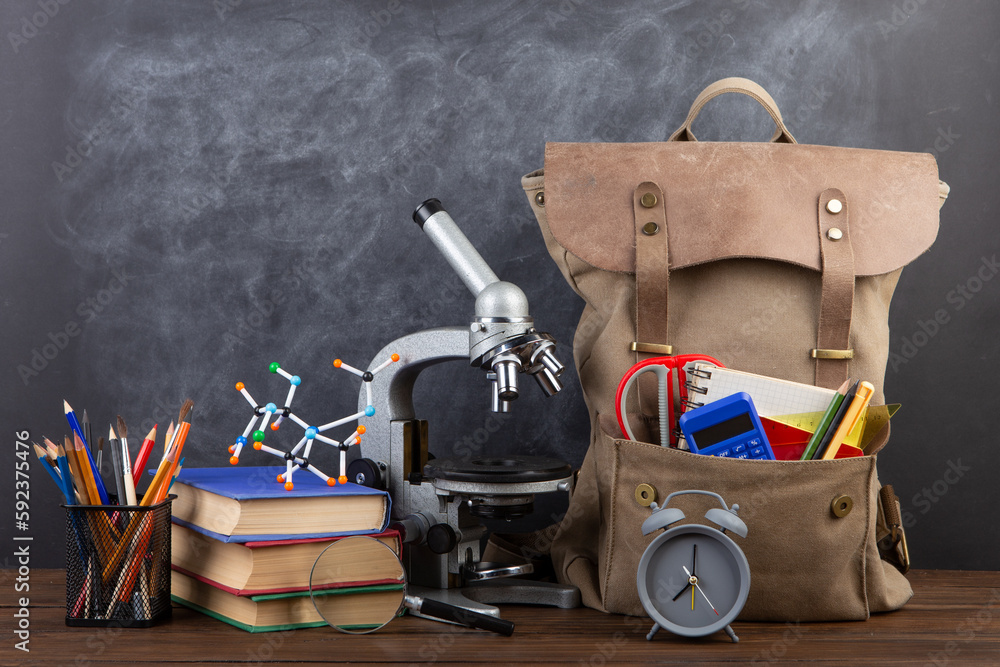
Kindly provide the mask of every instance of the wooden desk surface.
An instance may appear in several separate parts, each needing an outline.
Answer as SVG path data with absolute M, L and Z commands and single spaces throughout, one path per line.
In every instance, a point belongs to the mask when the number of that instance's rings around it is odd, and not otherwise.
M 649 643 L 644 636 L 652 623 L 646 619 L 607 615 L 586 608 L 567 610 L 505 605 L 503 615 L 516 623 L 515 634 L 508 638 L 411 617 L 402 617 L 374 635 L 347 636 L 327 627 L 253 635 L 177 605 L 170 621 L 151 629 L 98 629 L 65 627 L 64 576 L 62 570 L 33 570 L 30 574 L 30 654 L 16 650 L 11 620 L 15 605 L 14 570 L 0 570 L 3 628 L 0 665 L 67 665 L 200 663 L 209 665 L 234 664 L 375 663 L 491 665 L 553 663 L 596 666 L 625 663 L 687 663 L 764 665 L 786 660 L 858 665 L 885 664 L 912 665 L 1000 665 L 1000 572 L 914 571 L 909 576 L 916 594 L 901 611 L 871 617 L 867 622 L 792 624 L 734 623 L 740 642 L 733 645 L 723 633 L 702 640 L 684 639 L 662 631 Z

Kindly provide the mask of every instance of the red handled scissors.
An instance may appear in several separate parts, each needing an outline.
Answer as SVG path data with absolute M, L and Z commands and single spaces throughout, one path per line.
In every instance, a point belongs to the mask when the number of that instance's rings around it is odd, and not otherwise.
M 673 371 L 676 370 L 682 399 L 686 397 L 686 374 L 684 369 L 687 364 L 698 361 L 705 361 L 720 367 L 725 366 L 710 356 L 697 354 L 655 357 L 637 363 L 624 375 L 618 387 L 615 401 L 618 424 L 627 438 L 635 441 L 635 436 L 626 419 L 626 403 L 628 391 L 639 376 L 647 372 L 655 373 L 658 380 L 658 405 L 660 432 L 660 444 L 665 447 L 669 446 L 675 422 L 673 400 Z

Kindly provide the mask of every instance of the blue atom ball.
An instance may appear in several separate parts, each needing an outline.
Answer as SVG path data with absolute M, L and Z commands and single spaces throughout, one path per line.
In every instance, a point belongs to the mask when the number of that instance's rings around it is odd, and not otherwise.
M 374 416 L 375 412 L 375 410 L 374 406 L 370 405 L 368 405 L 365 409 L 365 415 L 369 417 Z
M 273 403 L 268 403 L 265 407 L 265 411 L 273 413 L 277 411 L 277 406 Z
M 247 439 L 243 436 L 239 436 L 237 439 L 237 444 L 244 445 L 248 444 L 247 443 Z
M 308 439 L 314 439 L 318 433 L 317 427 L 310 427 L 305 430 L 305 437 Z
M 293 376 L 290 380 L 290 384 L 296 386 L 300 385 L 301 381 L 300 377 L 296 375 L 297 376 Z

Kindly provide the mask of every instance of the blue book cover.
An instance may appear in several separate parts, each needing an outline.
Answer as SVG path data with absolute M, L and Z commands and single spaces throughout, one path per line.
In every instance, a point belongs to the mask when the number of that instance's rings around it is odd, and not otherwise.
M 297 470 L 293 477 L 293 489 L 289 491 L 276 478 L 286 470 L 280 467 L 245 467 L 235 466 L 223 468 L 183 468 L 170 492 L 178 496 L 173 502 L 173 521 L 223 542 L 245 542 L 320 538 L 356 534 L 374 534 L 386 530 L 390 515 L 390 499 L 387 492 L 351 483 L 330 486 L 309 471 Z M 248 508 L 256 510 L 265 509 L 269 514 L 247 523 Z M 289 511 L 277 513 L 286 504 Z

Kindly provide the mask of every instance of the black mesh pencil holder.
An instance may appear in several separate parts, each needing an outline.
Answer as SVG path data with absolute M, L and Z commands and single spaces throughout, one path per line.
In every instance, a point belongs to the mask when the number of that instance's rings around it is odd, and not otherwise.
M 126 506 L 66 506 L 66 626 L 81 626 L 148 627 L 170 616 L 171 502 L 175 495 L 152 507 Z

